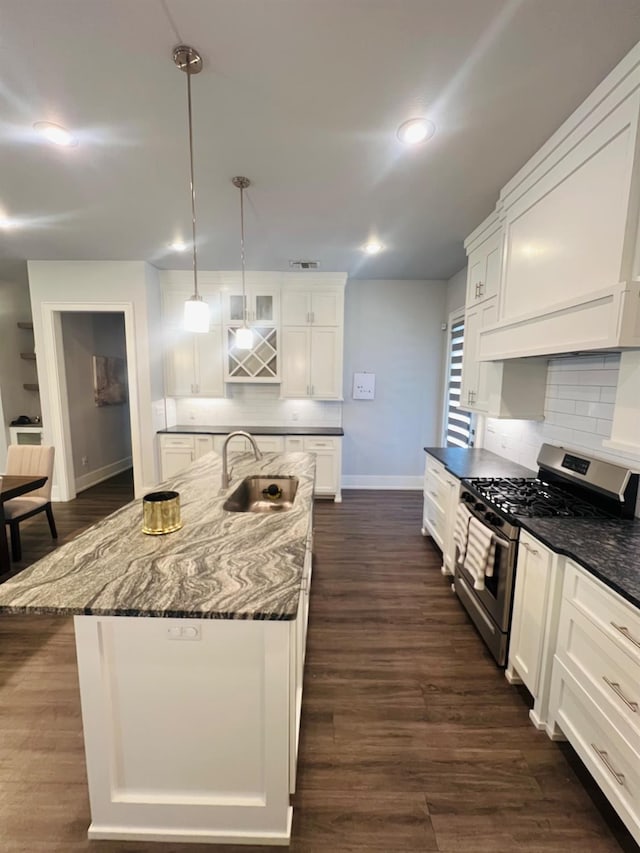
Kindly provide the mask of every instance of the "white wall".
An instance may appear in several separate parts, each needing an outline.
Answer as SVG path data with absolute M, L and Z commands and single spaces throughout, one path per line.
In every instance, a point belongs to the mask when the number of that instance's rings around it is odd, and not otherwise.
M 77 492 L 131 467 L 131 435 L 129 402 L 120 405 L 96 406 L 94 398 L 93 355 L 116 357 L 126 360 L 126 348 L 124 318 L 122 313 L 82 313 L 62 313 L 62 329 L 74 472 Z
M 614 404 L 620 364 L 620 354 L 587 354 L 576 356 L 551 358 L 549 363 L 545 401 L 545 416 L 543 421 L 530 421 L 485 419 L 483 447 L 537 471 L 536 457 L 543 442 L 560 445 L 637 469 L 637 461 L 621 452 L 609 449 L 602 443 L 611 436 Z
M 343 486 L 349 487 L 396 488 L 421 488 L 424 465 L 424 446 L 439 443 L 441 418 L 443 370 L 443 338 L 446 334 L 441 327 L 446 315 L 446 281 L 348 280 L 345 296 L 345 352 L 343 424 L 345 434 L 343 446 Z M 376 396 L 374 401 L 352 400 L 353 372 L 371 372 L 376 374 Z
M 24 390 L 23 383 L 38 383 L 35 361 L 20 359 L 20 352 L 34 352 L 34 338 L 32 332 L 18 329 L 17 322 L 22 321 L 31 322 L 31 308 L 26 267 L 26 263 L 4 265 L 0 271 L 0 354 L 0 410 L 4 413 L 0 425 L 0 470 L 4 469 L 6 450 L 6 445 L 9 441 L 8 424 L 19 415 L 36 416 L 41 414 L 39 396 L 37 392 Z
M 28 261 L 28 269 L 35 338 L 39 358 L 41 403 L 45 442 L 61 444 L 62 428 L 52 427 L 52 416 L 59 408 L 54 396 L 58 383 L 54 338 L 45 322 L 51 311 L 71 310 L 72 305 L 81 305 L 87 310 L 125 310 L 131 321 L 131 337 L 127 326 L 127 356 L 130 373 L 131 412 L 135 491 L 138 496 L 154 487 L 158 480 L 152 387 L 157 387 L 160 355 L 155 345 L 152 352 L 149 315 L 154 316 L 152 301 L 157 304 L 157 297 L 153 297 L 155 272 L 144 262 Z M 59 481 L 54 474 L 54 498 L 59 493 Z
M 459 311 L 465 307 L 466 295 L 467 265 L 466 265 L 448 280 L 446 285 L 447 303 L 446 308 L 447 318 L 453 311 Z

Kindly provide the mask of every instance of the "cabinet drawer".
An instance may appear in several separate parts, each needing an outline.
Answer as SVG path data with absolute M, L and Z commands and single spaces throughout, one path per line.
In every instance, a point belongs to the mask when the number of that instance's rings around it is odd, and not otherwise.
M 295 437 L 287 436 L 285 440 L 285 448 L 286 452 L 302 452 L 304 448 L 304 441 L 302 437 Z
M 640 840 L 640 756 L 622 736 L 558 659 L 554 663 L 552 697 L 552 712 L 556 721 L 636 840 Z
M 570 602 L 564 601 L 557 656 L 587 692 L 594 698 L 601 709 L 640 753 L 640 664 L 635 663 L 606 635 L 589 620 Z
M 163 435 L 161 438 L 161 444 L 163 448 L 177 448 L 192 449 L 194 446 L 194 439 L 190 436 L 169 436 Z
M 328 438 L 304 438 L 304 449 L 308 451 L 323 450 L 335 450 L 337 446 L 336 439 Z
M 445 518 L 445 512 L 426 494 L 424 498 L 423 519 L 424 525 L 442 550 L 444 542 Z
M 567 571 L 564 590 L 564 597 L 573 603 L 579 610 L 636 663 L 640 665 L 640 612 L 570 561 L 567 561 Z
M 430 476 L 432 476 L 444 479 L 446 475 L 446 470 L 444 465 L 440 461 L 429 455 L 427 455 L 425 465 L 425 480 Z

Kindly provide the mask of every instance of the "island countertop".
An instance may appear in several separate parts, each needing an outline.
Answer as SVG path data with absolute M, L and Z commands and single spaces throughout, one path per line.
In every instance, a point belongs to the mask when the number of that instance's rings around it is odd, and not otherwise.
M 142 534 L 142 500 L 133 501 L 0 586 L 0 612 L 72 615 L 99 615 L 225 619 L 291 620 L 296 616 L 306 548 L 311 523 L 315 469 L 314 456 L 306 453 L 265 454 L 259 462 L 250 453 L 230 455 L 234 478 L 229 488 L 220 495 L 221 457 L 211 452 L 159 488 L 179 491 L 183 529 L 167 535 L 155 536 Z M 300 479 L 293 507 L 288 512 L 260 514 L 227 512 L 221 506 L 243 477 L 253 474 L 292 475 Z

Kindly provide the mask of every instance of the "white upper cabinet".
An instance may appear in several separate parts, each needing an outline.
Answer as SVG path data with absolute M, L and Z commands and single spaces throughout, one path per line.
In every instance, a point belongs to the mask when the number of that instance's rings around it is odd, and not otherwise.
M 281 396 L 285 398 L 311 398 L 323 400 L 342 400 L 342 329 L 330 327 L 302 327 L 284 327 L 282 334 L 282 373 Z
M 254 285 L 246 288 L 246 322 L 250 325 L 277 325 L 279 320 L 279 288 L 273 287 L 264 287 Z M 243 323 L 243 307 L 244 301 L 241 289 L 234 288 L 232 291 L 223 293 L 223 320 L 226 325 L 236 325 Z
M 539 419 L 543 418 L 547 367 L 546 361 L 538 359 L 517 359 L 501 362 L 489 362 L 480 360 L 480 341 L 485 329 L 494 327 L 498 319 L 503 233 L 498 215 L 494 212 L 466 239 L 465 244 L 469 257 L 465 318 L 460 409 L 499 418 Z
M 502 190 L 497 210 L 504 226 L 504 257 L 497 324 L 480 332 L 479 357 L 490 360 L 576 351 L 640 346 L 640 244 L 638 240 L 638 200 L 640 196 L 640 150 L 637 137 L 640 115 L 640 48 L 638 44 L 537 153 Z
M 328 326 L 338 326 L 343 324 L 343 291 L 332 290 L 328 291 L 317 291 L 301 290 L 295 289 L 284 289 L 282 296 L 282 322 L 284 326 L 301 326 L 305 325 Z

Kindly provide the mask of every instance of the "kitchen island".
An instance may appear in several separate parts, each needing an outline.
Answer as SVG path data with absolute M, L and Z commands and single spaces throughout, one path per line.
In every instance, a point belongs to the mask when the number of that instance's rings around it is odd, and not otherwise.
M 142 532 L 142 503 L 132 502 L 0 587 L 0 613 L 74 614 L 91 813 L 90 838 L 225 843 L 288 844 L 291 826 L 290 793 L 294 790 L 311 563 L 312 508 L 315 464 L 312 455 L 300 454 L 266 454 L 260 462 L 245 454 L 234 459 L 234 482 L 220 495 L 221 459 L 210 453 L 162 487 L 180 491 L 183 529 L 166 536 L 145 536 Z M 262 514 L 226 512 L 221 505 L 245 475 L 294 475 L 300 482 L 291 511 Z

